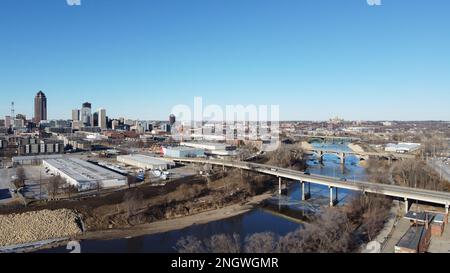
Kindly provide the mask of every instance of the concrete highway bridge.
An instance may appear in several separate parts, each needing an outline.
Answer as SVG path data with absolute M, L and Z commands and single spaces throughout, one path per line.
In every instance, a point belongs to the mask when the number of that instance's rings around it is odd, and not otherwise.
M 193 158 L 170 158 L 175 162 L 180 163 L 207 164 L 215 166 L 220 166 L 225 169 L 227 167 L 250 171 L 273 176 L 278 178 L 279 186 L 279 194 L 281 194 L 282 184 L 283 179 L 297 181 L 301 184 L 302 190 L 302 200 L 306 200 L 311 196 L 310 185 L 313 184 L 328 186 L 330 193 L 330 206 L 334 206 L 337 202 L 338 198 L 338 189 L 344 189 L 366 193 L 370 193 L 379 194 L 395 198 L 399 198 L 405 202 L 405 213 L 409 210 L 410 201 L 415 200 L 445 207 L 446 212 L 448 215 L 450 200 L 450 193 L 420 189 L 362 181 L 349 181 L 318 175 L 312 175 L 302 172 L 284 168 L 280 168 L 275 166 L 239 161 L 232 161 L 216 160 Z
M 330 154 L 335 155 L 341 160 L 341 164 L 345 164 L 345 160 L 347 156 L 355 156 L 362 160 L 366 160 L 370 158 L 370 157 L 385 158 L 390 161 L 397 159 L 413 159 L 417 157 L 415 155 L 407 154 L 392 153 L 384 152 L 366 152 L 346 151 L 342 151 L 324 148 L 325 149 L 317 148 L 310 148 L 305 150 L 310 153 L 316 154 L 322 164 L 323 160 L 323 155 Z

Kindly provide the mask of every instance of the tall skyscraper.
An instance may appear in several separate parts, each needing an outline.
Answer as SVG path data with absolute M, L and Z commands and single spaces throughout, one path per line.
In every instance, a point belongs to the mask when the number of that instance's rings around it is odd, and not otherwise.
M 169 118 L 169 123 L 171 126 L 175 124 L 176 123 L 176 119 L 175 115 L 171 114 Z
M 12 125 L 13 120 L 11 116 L 5 116 L 5 126 L 6 128 L 10 128 Z
M 72 110 L 72 121 L 80 121 L 80 111 L 79 109 L 76 109 Z
M 35 123 L 39 123 L 43 120 L 47 120 L 47 99 L 45 95 L 42 91 L 39 91 L 35 97 L 34 104 L 34 121 Z
M 98 112 L 94 112 L 92 118 L 93 116 L 92 121 L 92 126 L 95 127 L 99 127 L 99 114 Z
M 85 102 L 87 103 L 83 103 L 80 115 L 81 121 L 83 124 L 83 125 L 88 127 L 92 126 L 93 121 L 92 114 L 92 108 L 91 103 Z
M 102 108 L 101 107 L 98 111 L 98 125 L 102 130 L 106 130 L 107 128 L 107 124 L 106 109 Z

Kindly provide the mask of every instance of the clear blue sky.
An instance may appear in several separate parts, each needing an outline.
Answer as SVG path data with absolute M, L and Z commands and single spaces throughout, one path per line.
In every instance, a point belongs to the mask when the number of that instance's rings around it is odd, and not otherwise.
M 71 109 L 78 107 L 85 101 L 93 102 L 93 108 L 106 107 L 109 116 L 122 116 L 145 119 L 166 119 L 175 103 L 192 104 L 194 96 L 203 96 L 206 104 L 280 104 L 282 119 L 319 120 L 338 115 L 346 119 L 361 120 L 373 120 L 450 119 L 450 0 L 382 0 L 382 6 L 369 6 L 364 0 L 82 0 L 82 6 L 68 6 L 65 0 L 1 0 L 0 7 L 0 116 L 8 114 L 10 101 L 16 101 L 16 113 L 24 113 L 31 118 L 35 93 L 42 89 L 48 97 L 49 118 L 69 118 Z

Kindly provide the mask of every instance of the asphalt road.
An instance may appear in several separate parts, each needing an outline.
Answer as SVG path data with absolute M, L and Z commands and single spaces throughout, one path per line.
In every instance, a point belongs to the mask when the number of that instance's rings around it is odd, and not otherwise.
M 302 172 L 261 164 L 246 162 L 199 159 L 181 158 L 173 158 L 173 160 L 180 162 L 197 163 L 210 164 L 250 170 L 283 178 L 299 181 L 303 181 L 333 187 L 369 192 L 377 193 L 400 198 L 406 198 L 412 200 L 416 200 L 438 204 L 446 205 L 450 205 L 450 193 L 437 191 L 433 191 L 385 184 L 381 184 L 365 181 L 343 181 L 339 179 L 331 178 L 326 176 L 306 174 Z

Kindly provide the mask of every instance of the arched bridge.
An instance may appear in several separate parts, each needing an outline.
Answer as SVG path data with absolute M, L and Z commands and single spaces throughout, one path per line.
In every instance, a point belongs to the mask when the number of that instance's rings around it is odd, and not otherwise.
M 300 182 L 302 187 L 302 199 L 305 200 L 309 197 L 310 191 L 306 192 L 306 186 L 313 184 L 323 185 L 329 187 L 330 191 L 330 206 L 334 205 L 337 199 L 337 195 L 338 189 L 344 189 L 369 193 L 373 193 L 398 198 L 400 198 L 405 201 L 405 211 L 407 212 L 409 208 L 408 204 L 410 200 L 415 200 L 444 206 L 448 215 L 450 200 L 450 193 L 405 187 L 393 185 L 382 184 L 364 181 L 346 181 L 325 176 L 316 175 L 312 175 L 302 172 L 284 168 L 280 168 L 275 166 L 239 161 L 229 161 L 194 158 L 171 158 L 174 162 L 181 163 L 185 163 L 208 164 L 217 166 L 241 169 L 274 176 L 279 178 L 279 191 L 281 195 L 281 184 L 283 178 Z
M 329 149 L 311 148 L 306 150 L 308 152 L 316 154 L 320 162 L 323 162 L 323 156 L 327 154 L 333 154 L 339 157 L 341 164 L 344 164 L 346 157 L 350 155 L 360 157 L 358 158 L 366 160 L 372 157 L 385 158 L 390 161 L 394 159 L 413 159 L 417 157 L 415 155 L 407 154 L 390 153 L 384 152 L 365 152 L 345 151 Z

